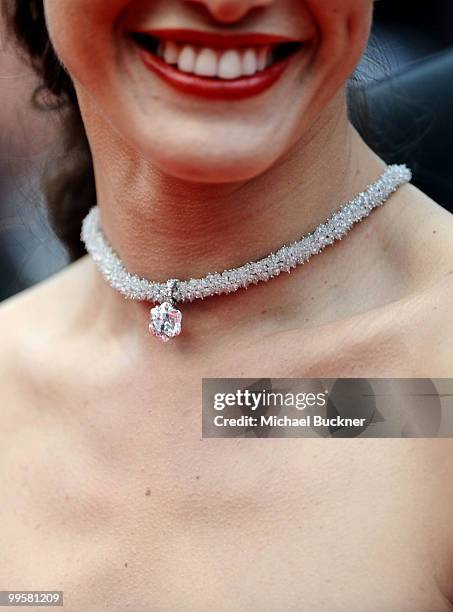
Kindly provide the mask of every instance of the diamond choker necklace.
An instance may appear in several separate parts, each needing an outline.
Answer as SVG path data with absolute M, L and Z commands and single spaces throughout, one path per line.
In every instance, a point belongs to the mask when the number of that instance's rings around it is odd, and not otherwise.
M 310 233 L 295 242 L 285 245 L 261 259 L 247 263 L 239 267 L 209 274 L 202 278 L 186 280 L 171 279 L 162 283 L 145 279 L 129 272 L 121 260 L 107 241 L 101 229 L 99 211 L 98 207 L 93 207 L 83 221 L 81 239 L 106 281 L 127 299 L 153 302 L 157 304 L 150 311 L 149 331 L 165 342 L 181 333 L 182 313 L 176 308 L 175 304 L 222 294 L 227 294 L 260 282 L 265 282 L 306 262 L 314 255 L 318 254 L 327 246 L 344 237 L 354 225 L 368 216 L 372 210 L 381 205 L 402 185 L 411 180 L 411 171 L 404 165 L 392 165 L 387 167 L 381 177 L 316 228 Z

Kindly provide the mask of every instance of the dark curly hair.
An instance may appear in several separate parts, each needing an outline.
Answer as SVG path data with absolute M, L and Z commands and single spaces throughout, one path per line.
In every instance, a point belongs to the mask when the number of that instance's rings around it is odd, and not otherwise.
M 43 0 L 5 0 L 4 9 L 7 26 L 14 35 L 39 78 L 39 84 L 33 95 L 33 104 L 43 110 L 59 112 L 64 125 L 64 157 L 55 161 L 43 178 L 42 187 L 47 201 L 49 220 L 53 229 L 66 248 L 71 261 L 75 261 L 85 253 L 80 237 L 81 222 L 90 208 L 96 204 L 96 194 L 92 159 L 72 80 L 58 59 L 49 37 L 45 20 Z

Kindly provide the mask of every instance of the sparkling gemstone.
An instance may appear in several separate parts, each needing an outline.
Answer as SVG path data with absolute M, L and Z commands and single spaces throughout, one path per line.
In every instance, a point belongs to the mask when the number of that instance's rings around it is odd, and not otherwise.
M 181 331 L 182 323 L 182 313 L 169 302 L 165 302 L 151 309 L 149 328 L 152 333 L 165 342 L 179 335 Z

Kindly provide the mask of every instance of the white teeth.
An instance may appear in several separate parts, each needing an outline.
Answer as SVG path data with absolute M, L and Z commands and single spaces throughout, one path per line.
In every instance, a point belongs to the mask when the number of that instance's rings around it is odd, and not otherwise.
M 164 47 L 163 59 L 164 59 L 166 63 L 171 64 L 177 64 L 180 52 L 180 46 L 172 41 L 163 41 Z
M 195 64 L 194 73 L 200 76 L 213 77 L 217 76 L 218 62 L 217 53 L 212 49 L 207 48 L 203 48 L 199 53 Z
M 242 64 L 243 74 L 250 76 L 255 74 L 257 70 L 257 57 L 256 52 L 252 49 L 247 49 L 244 54 L 242 60 Z
M 228 50 L 222 54 L 218 66 L 218 77 L 225 79 L 234 79 L 240 77 L 242 74 L 242 64 L 240 56 L 238 51 L 234 50 Z
M 197 56 L 194 48 L 186 44 L 182 49 L 178 59 L 178 66 L 179 70 L 184 71 L 182 72 L 192 73 L 194 69 Z
M 257 48 L 235 49 L 226 49 L 226 50 L 196 47 L 188 44 L 180 44 L 176 42 L 161 40 L 157 50 L 157 55 L 169 65 L 177 65 L 178 69 L 186 73 L 192 73 L 205 77 L 216 77 L 226 80 L 230 80 L 246 76 L 251 76 L 271 65 L 273 61 L 272 47 L 266 46 Z

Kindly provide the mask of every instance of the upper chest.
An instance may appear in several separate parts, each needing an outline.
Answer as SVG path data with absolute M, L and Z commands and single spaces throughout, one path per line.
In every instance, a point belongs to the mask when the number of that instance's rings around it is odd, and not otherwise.
M 372 612 L 439 612 L 448 608 L 438 591 L 450 579 L 451 523 L 450 466 L 453 450 L 448 441 L 372 440 L 200 440 L 200 385 L 202 376 L 322 376 L 360 375 L 354 364 L 394 366 L 404 355 L 404 343 L 378 327 L 374 344 L 360 338 L 360 327 L 350 336 L 340 330 L 333 336 L 305 337 L 302 348 L 293 340 L 265 338 L 255 346 L 199 360 L 195 369 L 190 362 L 157 360 L 144 367 L 128 358 L 127 351 L 113 362 L 97 347 L 77 353 L 66 352 L 52 362 L 52 368 L 38 367 L 19 411 L 10 410 L 20 395 L 11 388 L 6 397 L 8 426 L 1 456 L 0 478 L 3 486 L 1 543 L 4 562 L 0 571 L 0 581 L 23 589 L 45 584 L 66 590 L 67 610 L 234 610 L 286 610 Z
M 82 427 L 76 435 L 63 430 L 59 439 L 45 425 L 38 434 L 18 439 L 2 453 L 3 491 L 1 543 L 3 552 L 1 582 L 20 589 L 38 585 L 65 590 L 68 610 L 215 610 L 344 610 L 368 612 L 449 610 L 439 594 L 439 584 L 449 571 L 452 500 L 448 488 L 452 450 L 449 441 L 371 440 L 201 440 L 190 432 L 184 437 L 181 429 L 171 432 L 162 427 L 160 432 L 136 431 L 134 437 L 125 431 L 112 447 L 99 432 L 95 435 Z

